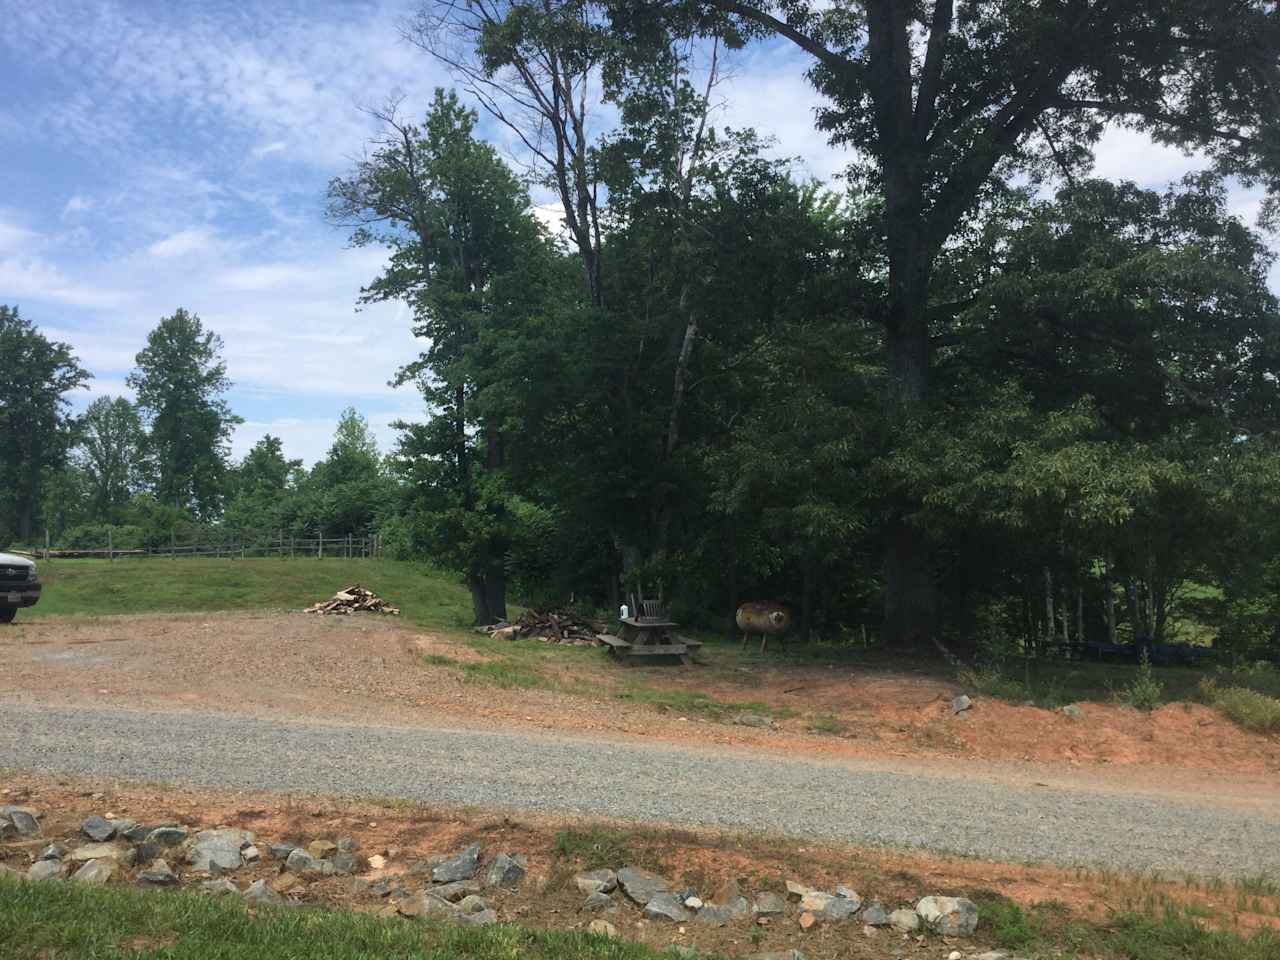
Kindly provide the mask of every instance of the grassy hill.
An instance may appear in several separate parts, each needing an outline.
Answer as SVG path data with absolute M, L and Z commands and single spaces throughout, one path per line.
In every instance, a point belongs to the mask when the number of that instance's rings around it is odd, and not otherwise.
M 140 613 L 261 609 L 302 609 L 342 588 L 359 582 L 401 608 L 403 616 L 416 623 L 462 628 L 472 623 L 470 597 L 457 576 L 422 564 L 362 559 L 260 559 L 153 558 L 115 560 L 53 560 L 37 565 L 45 588 L 39 605 L 19 612 L 19 620 L 58 616 L 90 616 Z

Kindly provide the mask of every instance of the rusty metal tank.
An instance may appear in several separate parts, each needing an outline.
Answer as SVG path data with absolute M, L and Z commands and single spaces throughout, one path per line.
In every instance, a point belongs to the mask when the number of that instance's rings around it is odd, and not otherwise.
M 738 609 L 735 617 L 738 628 L 746 635 L 781 636 L 788 631 L 792 623 L 791 613 L 786 607 L 775 603 L 752 602 L 742 604 Z

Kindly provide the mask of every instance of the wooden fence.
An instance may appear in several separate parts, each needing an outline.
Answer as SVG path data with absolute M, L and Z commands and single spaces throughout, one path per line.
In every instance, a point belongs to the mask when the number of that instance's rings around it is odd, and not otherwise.
M 110 561 L 154 557 L 182 558 L 187 557 L 208 557 L 242 559 L 257 557 L 366 559 L 382 557 L 383 544 L 380 535 L 332 537 L 292 537 L 281 534 L 272 538 L 247 535 L 227 538 L 216 542 L 209 541 L 178 545 L 175 541 L 166 546 L 143 548 L 115 548 L 108 536 L 108 544 L 98 548 L 53 548 L 46 537 L 44 550 L 30 551 L 34 557 L 46 559 L 106 559 Z

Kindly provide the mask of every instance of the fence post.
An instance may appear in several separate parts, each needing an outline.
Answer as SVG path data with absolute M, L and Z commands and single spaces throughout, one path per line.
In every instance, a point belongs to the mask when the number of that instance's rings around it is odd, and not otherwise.
M 171 552 L 170 554 L 171 558 L 176 558 L 176 533 L 175 529 L 171 527 Z
M 346 535 L 346 559 L 351 559 L 352 541 L 352 536 L 350 532 Z
M 112 529 L 109 525 L 108 530 L 108 556 L 109 562 L 113 562 L 114 558 Z
M 323 560 L 324 550 L 323 529 L 318 529 L 318 558 Z
M 45 529 L 45 537 L 44 554 L 43 559 L 47 562 L 49 558 L 50 542 L 50 534 L 48 528 Z

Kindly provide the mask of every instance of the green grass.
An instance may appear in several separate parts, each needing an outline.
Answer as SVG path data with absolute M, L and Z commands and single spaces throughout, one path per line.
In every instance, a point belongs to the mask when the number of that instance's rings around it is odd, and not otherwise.
M 151 558 L 119 560 L 56 560 L 37 564 L 44 589 L 39 605 L 19 612 L 19 621 L 55 616 L 80 616 L 263 609 L 299 609 L 326 598 L 343 587 L 359 582 L 401 609 L 402 616 L 418 624 L 461 629 L 473 622 L 469 594 L 456 576 L 421 564 L 366 559 L 267 559 Z
M 578 861 L 585 869 L 615 868 L 623 864 L 635 863 L 637 859 L 630 836 L 626 831 L 601 827 L 592 827 L 585 829 L 570 828 L 558 831 L 552 844 L 556 856 L 562 859 Z
M 503 659 L 486 662 L 469 662 L 462 664 L 463 675 L 468 681 L 491 685 L 506 689 L 522 689 L 549 688 L 554 686 L 553 682 L 538 670 L 514 659 Z
M 1280 699 L 1244 687 L 1232 687 L 1220 688 L 1214 680 L 1208 679 L 1201 683 L 1200 692 L 1205 701 L 1240 726 L 1259 733 L 1270 734 L 1280 733 Z
M 270 960 L 305 957 L 309 960 L 539 960 L 652 960 L 663 955 L 635 943 L 576 932 L 531 930 L 507 925 L 479 928 L 445 926 L 399 919 L 383 920 L 364 914 L 304 909 L 259 907 L 249 912 L 242 902 L 231 898 L 111 887 L 91 888 L 69 883 L 33 884 L 0 876 L 0 955 L 9 960 Z
M 705 716 L 712 719 L 725 719 L 732 715 L 751 714 L 782 719 L 795 715 L 795 710 L 773 707 L 759 701 L 724 701 L 702 692 L 656 688 L 637 683 L 616 694 L 617 699 L 652 706 L 663 711 L 687 715 Z

